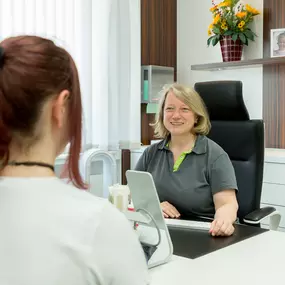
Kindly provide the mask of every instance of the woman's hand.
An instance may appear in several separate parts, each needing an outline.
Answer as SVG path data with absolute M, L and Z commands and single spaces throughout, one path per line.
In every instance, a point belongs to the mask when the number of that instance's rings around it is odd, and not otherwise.
M 165 201 L 161 203 L 161 207 L 163 212 L 164 218 L 179 218 L 180 216 L 180 214 L 176 208 L 168 202 L 166 201 Z
M 232 221 L 226 219 L 220 218 L 215 218 L 211 225 L 210 231 L 209 231 L 212 236 L 231 236 L 234 232 L 234 227 L 232 223 Z
M 210 232 L 212 236 L 229 236 L 233 234 L 234 228 L 233 224 L 236 220 L 237 216 L 238 204 L 236 199 L 235 190 L 231 189 L 219 192 L 214 195 L 214 202 L 216 211 L 215 215 L 214 220 L 211 225 Z

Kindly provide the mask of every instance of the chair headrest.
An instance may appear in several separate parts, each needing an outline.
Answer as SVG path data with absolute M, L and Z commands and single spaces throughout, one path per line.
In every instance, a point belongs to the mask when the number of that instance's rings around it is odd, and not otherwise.
M 209 81 L 207 82 L 199 82 L 194 85 L 194 89 L 197 91 L 204 101 L 210 116 L 210 121 L 216 120 L 223 121 L 242 121 L 249 120 L 249 115 L 246 107 L 244 103 L 242 91 L 242 81 Z

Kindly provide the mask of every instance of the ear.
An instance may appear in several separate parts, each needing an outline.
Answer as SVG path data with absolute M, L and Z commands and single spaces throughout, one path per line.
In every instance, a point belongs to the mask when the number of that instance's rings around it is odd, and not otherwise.
M 52 116 L 58 128 L 62 128 L 65 116 L 65 113 L 67 108 L 67 104 L 70 94 L 71 93 L 67 90 L 64 90 L 59 93 L 59 94 L 54 100 L 52 111 Z

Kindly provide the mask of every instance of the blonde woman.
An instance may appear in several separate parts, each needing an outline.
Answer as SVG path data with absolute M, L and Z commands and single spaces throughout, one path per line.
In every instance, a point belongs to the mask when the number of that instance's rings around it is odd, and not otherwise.
M 147 148 L 136 165 L 136 170 L 145 171 L 152 173 L 158 193 L 165 218 L 177 218 L 188 216 L 201 216 L 213 218 L 210 232 L 212 236 L 228 236 L 233 234 L 234 230 L 233 224 L 237 217 L 238 204 L 236 197 L 237 186 L 235 174 L 232 164 L 226 152 L 218 145 L 206 136 L 210 129 L 209 117 L 203 102 L 198 93 L 191 88 L 176 83 L 165 88 L 162 94 L 159 111 L 154 124 L 155 135 L 163 140 Z

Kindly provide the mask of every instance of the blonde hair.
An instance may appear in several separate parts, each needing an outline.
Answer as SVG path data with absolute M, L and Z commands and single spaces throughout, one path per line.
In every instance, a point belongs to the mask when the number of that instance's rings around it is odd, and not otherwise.
M 169 92 L 173 92 L 174 95 L 191 109 L 197 117 L 197 122 L 192 130 L 196 134 L 206 135 L 209 133 L 211 126 L 207 110 L 205 105 L 202 99 L 198 93 L 191 87 L 187 87 L 177 83 L 173 83 L 173 84 L 165 86 L 161 92 L 161 98 L 159 104 L 159 109 L 157 115 L 156 113 L 155 122 L 151 125 L 154 129 L 154 133 L 155 137 L 160 138 L 165 138 L 169 135 L 169 131 L 165 127 L 163 122 L 165 101 Z

